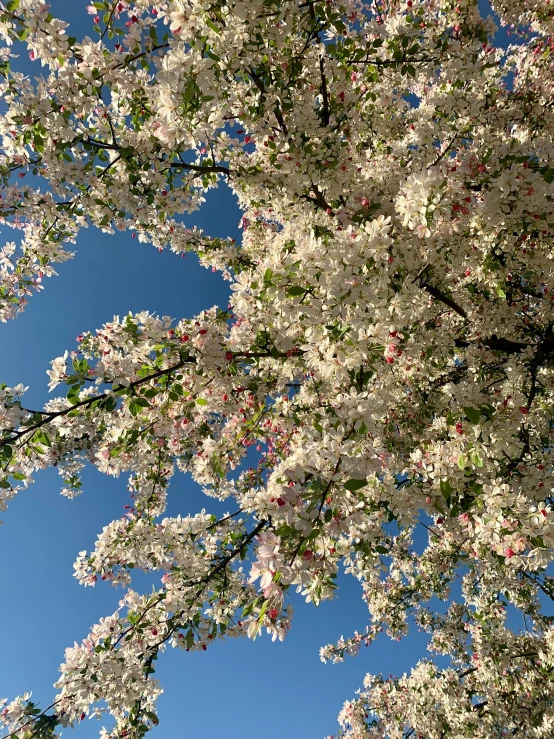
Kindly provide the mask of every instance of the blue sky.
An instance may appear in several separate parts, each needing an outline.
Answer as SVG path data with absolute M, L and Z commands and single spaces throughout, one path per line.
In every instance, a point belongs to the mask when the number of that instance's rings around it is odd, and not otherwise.
M 317 608 L 295 599 L 296 613 L 292 631 L 284 643 L 272 643 L 268 638 L 219 642 L 205 652 L 189 654 L 172 649 L 159 659 L 157 673 L 165 691 L 159 703 L 160 727 L 151 735 L 171 739 L 259 739 L 318 739 L 336 732 L 336 716 L 344 700 L 353 697 L 366 672 L 401 674 L 425 654 L 423 636 L 416 632 L 400 644 L 381 638 L 357 657 L 339 665 L 323 665 L 319 659 L 319 647 L 367 626 L 367 612 L 360 598 L 360 586 L 351 578 L 342 578 L 336 599 Z M 4 596 L 0 615 L 0 697 L 11 697 L 30 690 L 43 707 L 49 704 L 64 648 L 85 637 L 91 624 L 116 608 L 121 592 L 104 583 L 85 589 L 74 581 L 72 564 L 81 548 L 90 550 L 101 527 L 122 514 L 123 506 L 129 502 L 124 479 L 113 480 L 89 468 L 84 475 L 84 494 L 71 502 L 59 496 L 60 480 L 53 469 L 37 475 L 35 484 L 10 504 L 0 531 L 0 589 Z M 38 407 L 48 398 L 46 370 L 51 359 L 74 347 L 77 334 L 96 328 L 116 315 L 145 310 L 175 317 L 190 316 L 215 304 L 226 307 L 229 287 L 216 275 L 200 267 L 192 254 L 183 259 L 138 242 L 127 234 L 108 236 L 92 229 L 81 231 L 74 260 L 59 266 L 59 277 L 46 280 L 44 293 L 34 297 L 24 313 L 15 321 L 0 326 L 0 382 L 28 384 L 27 404 Z M 238 237 L 239 211 L 230 192 L 223 189 L 212 193 L 204 209 L 191 220 L 210 234 Z M 216 507 L 187 476 L 180 475 L 171 483 L 169 516 Z M 92 19 L 86 15 L 84 0 L 52 2 L 54 13 L 70 21 L 74 35 L 92 34 Z M 88 720 L 74 730 L 76 738 L 97 737 L 100 723 Z M 0 233 L 2 241 L 14 238 L 8 229 Z M 41 74 L 38 66 L 29 72 Z

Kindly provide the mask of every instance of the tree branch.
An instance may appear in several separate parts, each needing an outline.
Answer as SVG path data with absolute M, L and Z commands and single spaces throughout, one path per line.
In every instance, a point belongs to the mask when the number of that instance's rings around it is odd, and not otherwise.
M 328 127 L 330 119 L 330 115 L 328 95 L 326 77 L 324 69 L 324 60 L 321 55 L 319 61 L 319 66 L 321 81 L 321 86 L 320 90 L 322 95 L 323 113 L 322 119 L 324 126 Z
M 168 165 L 172 168 L 179 168 L 196 172 L 201 173 L 206 173 L 215 172 L 222 173 L 229 177 L 231 176 L 231 170 L 225 166 L 219 165 L 204 166 L 185 163 L 183 162 L 173 162 Z
M 97 401 L 109 397 L 112 393 L 106 392 L 101 394 L 84 399 L 62 410 L 53 412 L 44 412 L 45 418 L 33 425 L 16 432 L 12 437 L 0 440 L 0 449 L 5 446 L 14 442 L 29 433 L 37 430 L 48 423 L 55 418 L 63 416 L 78 408 L 88 406 Z M 132 389 L 150 381 L 171 373 L 187 364 L 196 362 L 195 358 L 187 358 L 168 368 L 160 370 L 131 382 L 128 388 Z
M 425 283 L 421 287 L 433 297 L 448 306 L 464 319 L 467 319 L 467 312 L 451 298 L 437 288 Z

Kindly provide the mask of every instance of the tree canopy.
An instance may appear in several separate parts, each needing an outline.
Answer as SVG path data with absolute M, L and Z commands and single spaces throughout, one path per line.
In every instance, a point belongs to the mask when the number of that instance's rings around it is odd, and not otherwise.
M 507 48 L 494 48 L 495 21 L 484 17 L 476 0 L 141 0 L 91 3 L 96 35 L 76 40 L 42 0 L 0 2 L 1 176 L 0 223 L 19 232 L 0 249 L 0 319 L 14 319 L 59 263 L 69 258 L 81 228 L 94 226 L 109 234 L 127 230 L 160 249 L 197 252 L 203 264 L 222 272 L 233 290 L 230 306 L 174 320 L 142 311 L 78 336 L 77 346 L 52 362 L 49 387 L 65 389 L 39 411 L 26 408 L 22 385 L 0 389 L 0 508 L 29 484 L 37 471 L 56 465 L 69 498 L 81 492 L 80 472 L 88 462 L 113 477 L 128 472 L 134 507 L 101 530 L 94 551 L 80 553 L 74 568 L 81 583 L 92 586 L 100 579 L 125 588 L 124 607 L 100 620 L 81 644 L 67 649 L 53 704 L 43 710 L 25 696 L 6 703 L 0 716 L 8 737 L 51 739 L 89 714 L 109 713 L 103 739 L 140 738 L 157 723 L 155 661 L 168 645 L 200 651 L 215 639 L 262 634 L 283 640 L 292 623 L 287 594 L 294 588 L 314 604 L 333 596 L 340 570 L 360 580 L 370 616 L 367 629 L 321 649 L 322 660 L 340 661 L 383 631 L 402 638 L 415 623 L 429 635 L 430 656 L 399 679 L 368 675 L 361 690 L 340 712 L 341 735 L 346 739 L 547 738 L 553 736 L 554 580 L 549 572 L 554 542 L 552 431 L 554 416 L 554 141 L 554 5 L 545 0 L 496 0 L 492 7 L 511 34 Z M 243 212 L 241 244 L 185 227 L 182 215 L 198 210 L 207 191 L 224 182 L 235 192 Z M 189 472 L 208 496 L 229 502 L 228 516 L 163 517 L 169 482 L 176 471 Z M 135 570 L 160 573 L 159 589 L 152 595 L 133 590 Z M 12 58 L 23 50 L 42 67 L 33 80 L 18 71 Z M 507 614 L 523 614 L 527 629 L 516 632 Z M 413 542 L 420 529 L 427 532 L 423 548 Z

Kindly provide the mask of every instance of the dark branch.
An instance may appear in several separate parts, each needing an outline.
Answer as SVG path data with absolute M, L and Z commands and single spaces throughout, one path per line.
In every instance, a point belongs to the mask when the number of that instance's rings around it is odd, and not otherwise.
M 448 306 L 464 319 L 467 319 L 467 314 L 465 310 L 460 306 L 451 298 L 437 288 L 432 286 L 428 284 L 423 284 L 423 289 L 427 291 L 432 297 Z
M 323 115 L 322 119 L 324 126 L 329 126 L 330 116 L 329 103 L 326 77 L 324 69 L 324 62 L 323 57 L 320 57 L 319 64 L 320 73 L 321 81 L 321 88 L 320 88 L 322 96 L 323 111 Z

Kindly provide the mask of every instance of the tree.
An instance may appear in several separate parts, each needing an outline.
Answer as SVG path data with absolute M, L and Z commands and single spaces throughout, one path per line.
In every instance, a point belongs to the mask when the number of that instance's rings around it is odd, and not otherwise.
M 508 48 L 493 48 L 494 24 L 473 0 L 284 1 L 184 0 L 94 2 L 96 38 L 73 39 L 41 0 L 9 0 L 2 12 L 2 222 L 21 230 L 21 240 L 2 247 L 1 319 L 13 319 L 84 227 L 92 224 L 107 232 L 130 229 L 160 249 L 193 250 L 232 281 L 232 306 L 174 322 L 141 312 L 79 337 L 79 347 L 52 362 L 50 389 L 65 384 L 67 392 L 37 412 L 24 407 L 22 386 L 1 389 L 2 507 L 44 466 L 58 466 L 68 497 L 80 492 L 79 472 L 88 461 L 112 476 L 129 471 L 134 508 L 102 530 L 93 553 L 81 552 L 75 568 L 83 585 L 101 578 L 128 587 L 135 568 L 160 572 L 161 586 L 153 596 L 126 589 L 125 608 L 100 621 L 81 645 L 67 650 L 56 698 L 43 712 L 24 697 L 7 704 L 1 718 L 11 737 L 51 737 L 105 703 L 116 724 L 103 738 L 140 737 L 156 723 L 154 661 L 169 643 L 194 651 L 221 637 L 267 633 L 282 640 L 291 624 L 286 592 L 295 587 L 314 603 L 332 597 L 339 567 L 362 581 L 370 619 L 368 630 L 322 649 L 322 659 L 340 660 L 383 631 L 399 639 L 413 620 L 430 635 L 428 648 L 449 661 L 446 668 L 424 659 L 400 680 L 368 676 L 360 694 L 339 715 L 344 738 L 551 737 L 554 726 L 554 627 L 544 605 L 553 600 L 552 436 L 554 391 L 553 110 L 554 5 L 537 0 L 499 0 L 492 5 L 513 36 Z M 225 180 L 244 208 L 242 244 L 214 239 L 184 227 L 178 215 L 198 209 L 203 193 Z M 163 518 L 167 487 L 175 469 L 189 471 L 209 496 L 230 501 L 230 515 Z M 44 75 L 34 83 L 10 67 L 11 56 L 24 44 Z M 508 608 L 524 615 L 528 630 L 517 634 L 508 622 Z M 418 526 L 429 534 L 423 551 L 412 542 Z M 250 552 L 251 571 L 240 564 Z

